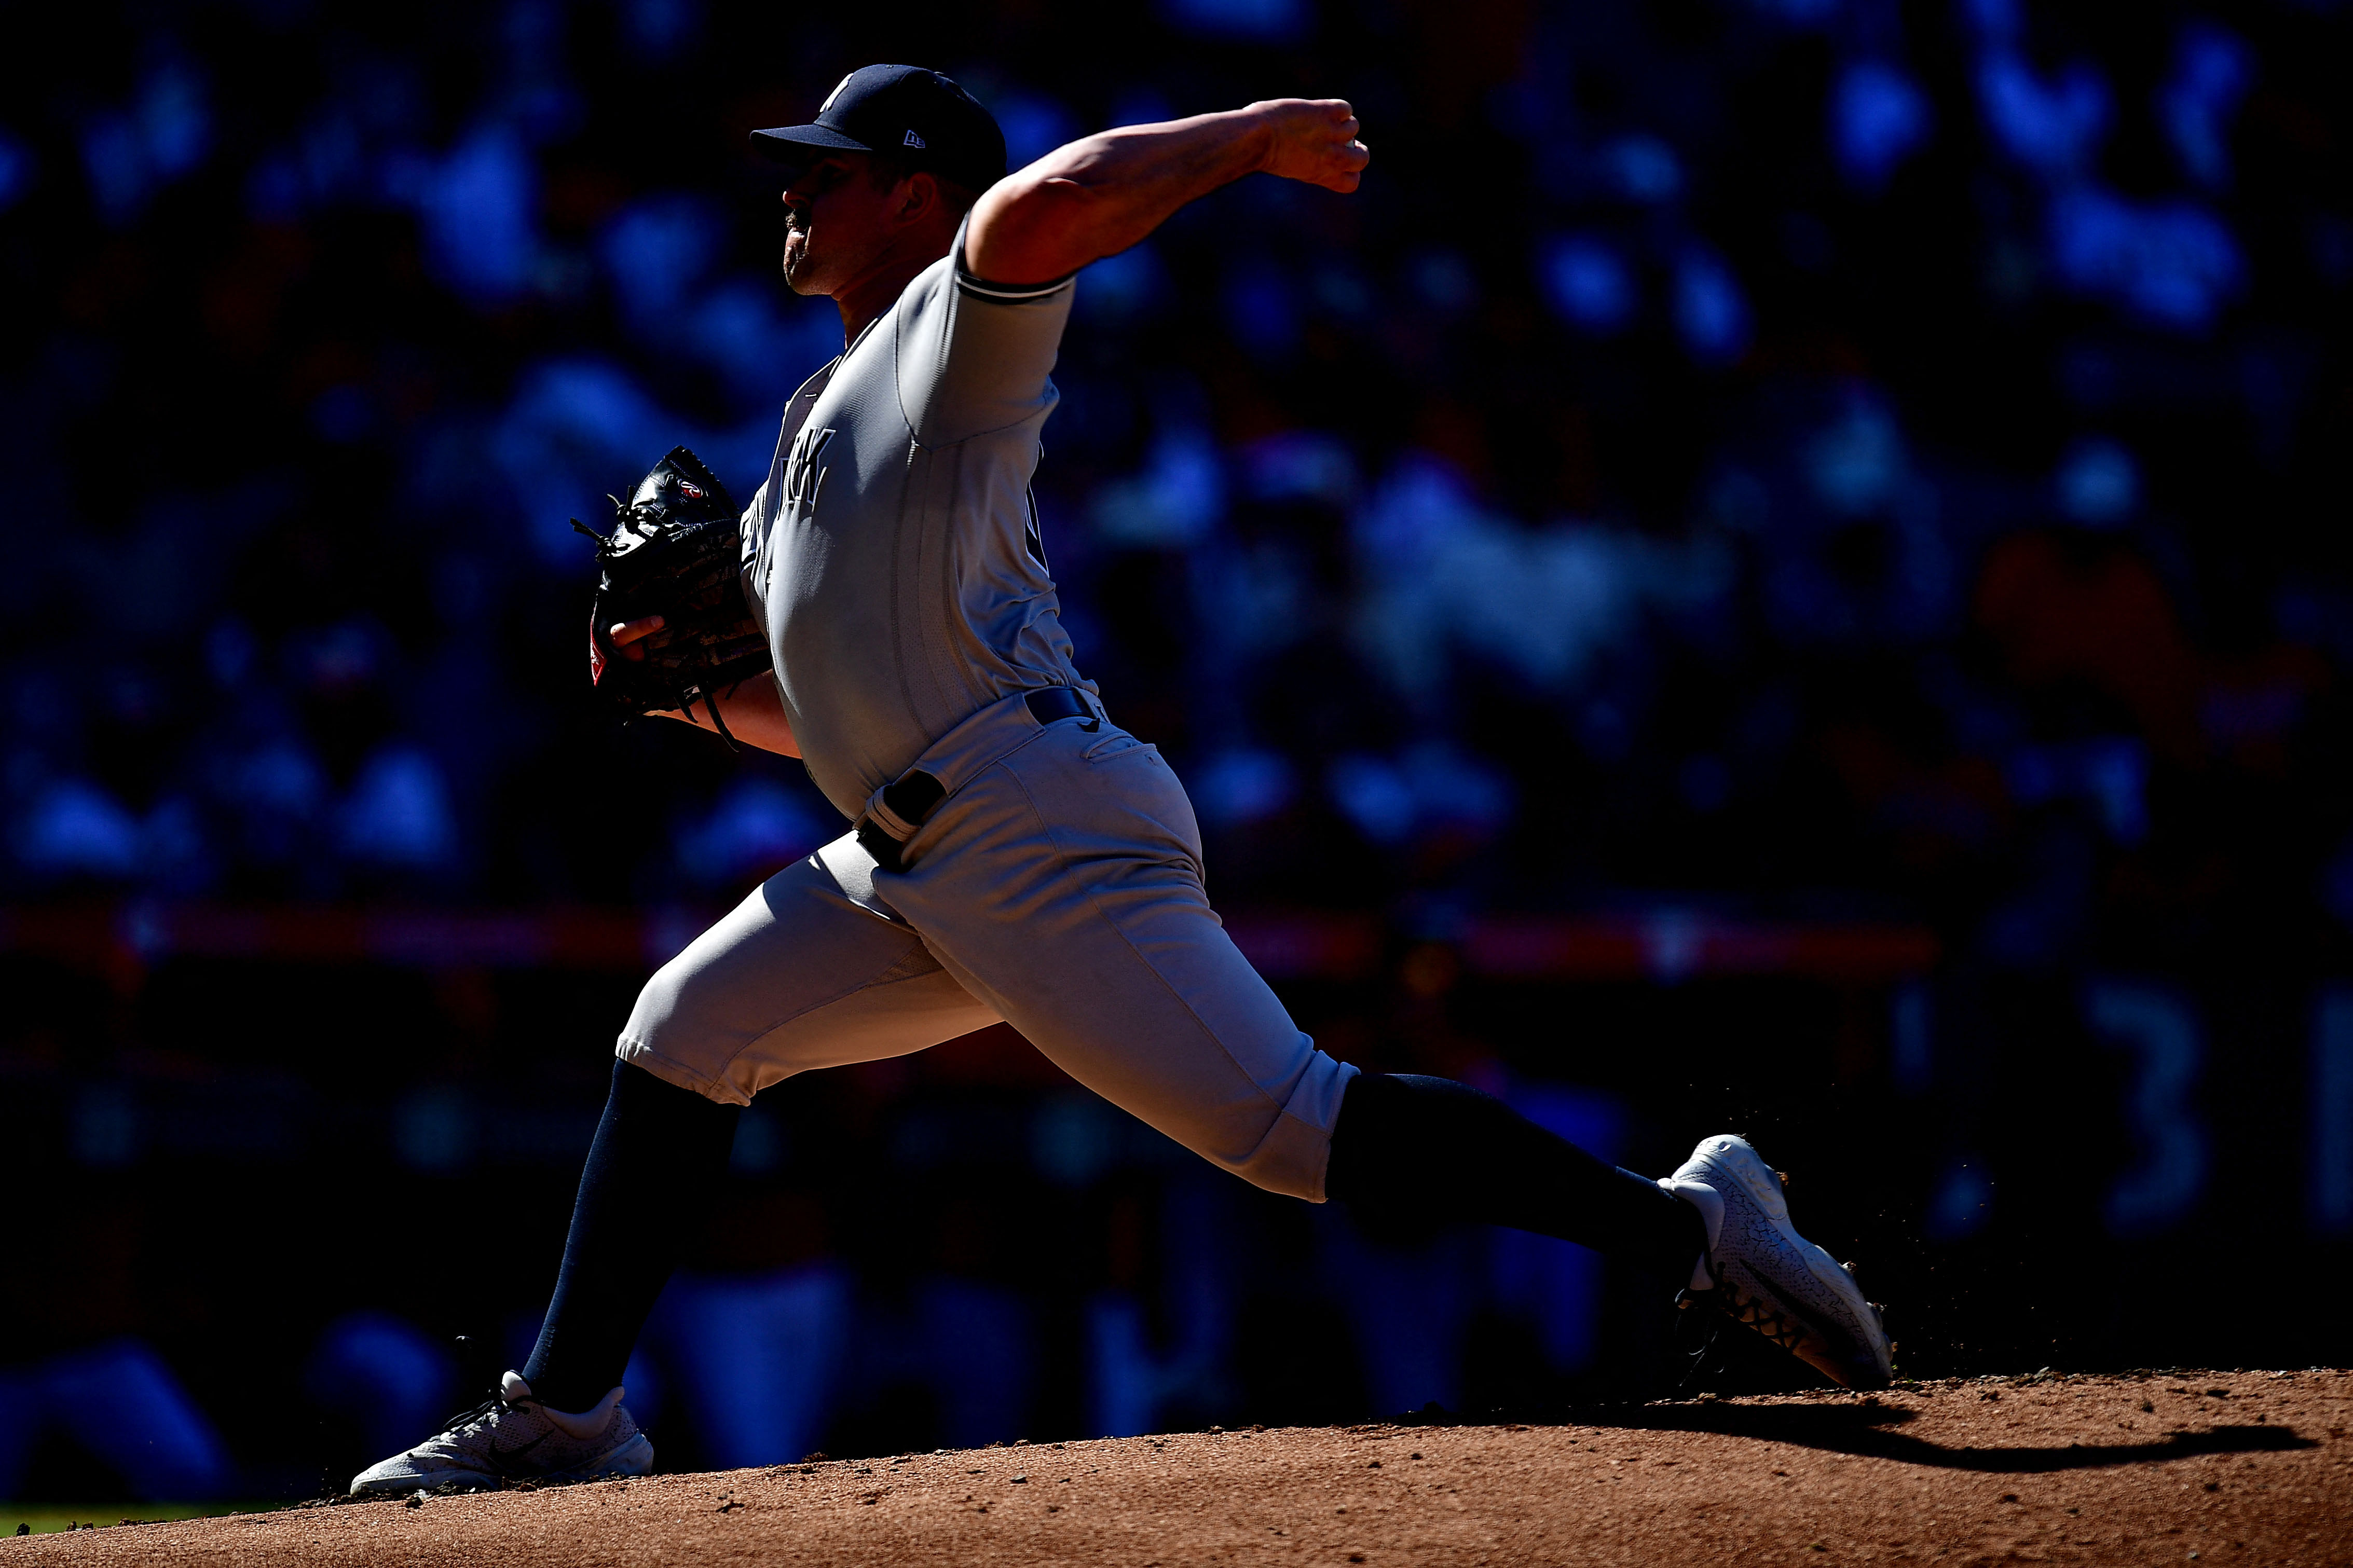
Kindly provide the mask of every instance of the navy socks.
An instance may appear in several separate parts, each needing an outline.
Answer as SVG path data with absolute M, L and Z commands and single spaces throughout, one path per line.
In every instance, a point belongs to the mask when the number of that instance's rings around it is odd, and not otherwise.
M 1469 1221 L 1507 1226 L 1575 1241 L 1682 1280 L 1705 1247 L 1704 1224 L 1696 1209 L 1643 1177 L 1612 1167 L 1525 1119 L 1497 1099 L 1451 1080 L 1409 1075 L 1360 1074 L 1348 1084 L 1332 1142 L 1327 1195 L 1375 1216 L 1418 1222 Z M 692 1216 L 705 1212 L 728 1160 L 741 1107 L 717 1103 L 617 1059 L 608 1100 L 586 1162 L 554 1297 L 534 1350 L 522 1371 L 536 1395 L 557 1411 L 586 1411 L 622 1379 L 632 1346 L 677 1260 Z
M 617 1058 L 607 1100 L 584 1170 L 557 1284 L 536 1345 L 522 1372 L 535 1395 L 554 1410 L 575 1412 L 588 1410 L 619 1382 L 641 1328 L 671 1271 L 695 1216 L 707 1213 L 730 1154 L 741 1107 L 717 1103 Z
M 1695 1207 L 1639 1175 L 1610 1166 L 1520 1115 L 1503 1101 L 1462 1084 L 1433 1077 L 1363 1073 L 1350 1080 L 1334 1131 L 1326 1194 L 1376 1217 L 1424 1222 L 1469 1221 L 1525 1229 L 1576 1242 L 1683 1280 L 1706 1247 L 1705 1223 Z

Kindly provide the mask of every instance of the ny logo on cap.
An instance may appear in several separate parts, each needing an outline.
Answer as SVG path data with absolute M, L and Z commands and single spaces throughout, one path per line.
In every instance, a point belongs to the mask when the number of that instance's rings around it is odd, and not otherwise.
M 924 140 L 914 131 L 911 129 L 904 133 L 903 145 L 910 148 L 924 149 L 927 145 Z
M 844 89 L 850 83 L 851 76 L 845 76 L 821 104 L 818 111 L 820 115 L 829 111 Z

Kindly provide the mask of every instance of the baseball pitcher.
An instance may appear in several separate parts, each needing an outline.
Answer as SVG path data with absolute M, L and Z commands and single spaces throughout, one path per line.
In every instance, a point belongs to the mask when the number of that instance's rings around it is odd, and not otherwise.
M 1878 1386 L 1891 1373 L 1882 1321 L 1843 1268 L 1792 1228 L 1776 1175 L 1741 1139 L 1711 1137 L 1668 1179 L 1615 1170 L 1468 1087 L 1432 1078 L 1361 1073 L 1318 1050 L 1228 937 L 1204 894 L 1199 832 L 1185 791 L 1156 748 L 1117 725 L 1064 632 L 1029 487 L 1058 395 L 1050 378 L 1081 268 L 1140 242 L 1182 205 L 1254 172 L 1351 193 L 1370 158 L 1348 103 L 1289 100 L 1086 136 L 1008 175 L 991 114 L 947 77 L 922 68 L 872 65 L 844 79 L 810 124 L 753 132 L 784 171 L 786 284 L 838 303 L 846 347 L 790 399 L 767 476 L 739 516 L 718 481 L 681 448 L 661 460 L 601 537 L 591 665 L 597 689 L 626 712 L 661 712 L 804 762 L 850 831 L 767 881 L 650 979 L 619 1036 L 609 1098 L 586 1163 L 557 1285 L 534 1351 L 488 1400 L 427 1441 L 358 1475 L 355 1491 L 646 1472 L 653 1451 L 622 1404 L 621 1370 L 675 1259 L 681 1217 L 698 1212 L 723 1172 L 742 1106 L 797 1072 L 902 1055 L 1005 1020 L 1077 1080 L 1241 1179 L 1300 1199 L 1525 1227 L 1651 1265 L 1846 1385 Z

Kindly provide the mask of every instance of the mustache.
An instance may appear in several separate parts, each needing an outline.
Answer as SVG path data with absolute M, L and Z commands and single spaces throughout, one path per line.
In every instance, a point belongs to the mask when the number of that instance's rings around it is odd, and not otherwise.
M 786 218 L 788 229 L 805 234 L 811 226 L 812 217 L 808 205 L 805 203 L 794 203 L 786 205 Z

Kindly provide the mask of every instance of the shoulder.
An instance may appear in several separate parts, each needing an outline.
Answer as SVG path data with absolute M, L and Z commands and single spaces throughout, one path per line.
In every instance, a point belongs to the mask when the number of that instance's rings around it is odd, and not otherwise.
M 889 313 L 902 336 L 929 321 L 955 319 L 964 300 L 993 305 L 1018 306 L 1059 300 L 1073 290 L 1075 274 L 1041 283 L 1008 284 L 988 279 L 972 271 L 965 263 L 965 244 L 971 218 L 966 215 L 948 252 L 923 270 L 906 287 Z
M 921 443 L 939 446 L 1041 418 L 1053 405 L 1049 380 L 1073 291 L 1071 279 L 1009 287 L 976 275 L 963 265 L 965 228 L 960 226 L 955 245 L 913 282 L 894 309 L 892 336 L 902 412 Z

